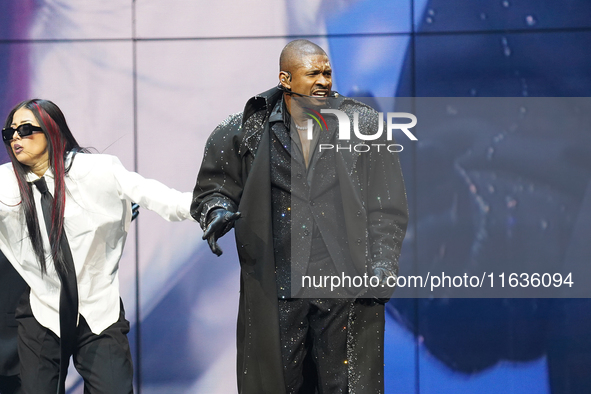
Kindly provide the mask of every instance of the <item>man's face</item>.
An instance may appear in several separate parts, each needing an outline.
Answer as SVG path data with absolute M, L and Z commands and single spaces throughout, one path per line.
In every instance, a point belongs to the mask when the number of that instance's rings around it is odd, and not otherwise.
M 311 96 L 324 97 L 328 97 L 331 91 L 332 83 L 332 71 L 329 59 L 326 55 L 308 55 L 303 58 L 301 63 L 298 68 L 293 71 L 290 87 L 293 92 Z

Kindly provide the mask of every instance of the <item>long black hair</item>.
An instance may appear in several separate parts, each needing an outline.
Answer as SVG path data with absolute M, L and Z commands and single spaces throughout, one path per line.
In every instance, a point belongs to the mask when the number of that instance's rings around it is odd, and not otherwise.
M 34 99 L 21 102 L 10 111 L 5 123 L 5 128 L 11 127 L 15 112 L 24 107 L 33 113 L 47 140 L 47 149 L 49 156 L 49 165 L 55 176 L 55 189 L 53 193 L 52 222 L 49 238 L 51 247 L 51 254 L 57 271 L 64 274 L 67 270 L 60 245 L 60 241 L 63 230 L 66 191 L 65 190 L 65 176 L 70 168 L 65 168 L 65 157 L 71 151 L 77 152 L 81 148 L 73 136 L 59 107 L 49 100 Z M 34 252 L 40 265 L 42 273 L 47 273 L 46 261 L 37 213 L 33 197 L 32 187 L 27 181 L 26 175 L 30 171 L 29 167 L 19 162 L 16 158 L 10 144 L 6 144 L 6 149 L 11 160 L 18 183 L 21 196 L 21 203 L 25 216 L 27 228 Z

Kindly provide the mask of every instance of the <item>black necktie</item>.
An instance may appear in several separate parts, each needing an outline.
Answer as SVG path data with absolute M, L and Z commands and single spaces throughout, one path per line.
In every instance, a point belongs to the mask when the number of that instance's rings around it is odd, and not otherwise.
M 69 245 L 66 237 L 65 230 L 63 230 L 59 241 L 63 258 L 66 265 L 66 272 L 62 269 L 54 262 L 61 284 L 59 307 L 60 329 L 60 346 L 61 354 L 58 386 L 57 394 L 65 394 L 65 380 L 70 358 L 74 351 L 77 343 L 76 336 L 76 331 L 78 316 L 78 297 L 76 276 L 74 263 Z M 41 194 L 41 204 L 48 235 L 51 233 L 52 202 L 53 198 L 47 187 L 45 179 L 43 177 L 33 182 Z

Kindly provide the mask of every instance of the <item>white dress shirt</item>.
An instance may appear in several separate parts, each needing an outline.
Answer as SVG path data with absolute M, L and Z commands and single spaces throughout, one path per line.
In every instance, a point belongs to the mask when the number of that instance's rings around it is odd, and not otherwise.
M 189 211 L 192 197 L 192 193 L 183 193 L 169 188 L 157 181 L 146 179 L 136 173 L 127 171 L 117 157 L 101 154 L 77 154 L 65 179 L 66 191 L 66 200 L 64 216 L 64 228 L 72 253 L 76 271 L 79 300 L 79 312 L 86 320 L 93 333 L 98 334 L 118 320 L 120 310 L 118 268 L 131 219 L 131 202 L 137 202 L 141 207 L 154 211 L 168 221 L 179 221 L 191 218 Z M 13 168 L 11 163 L 0 166 L 0 249 L 31 288 L 30 301 L 33 314 L 38 322 L 59 336 L 59 301 L 61 284 L 51 257 L 49 242 L 40 202 L 41 195 L 36 187 L 32 188 L 47 261 L 47 274 L 42 275 L 40 267 L 28 236 L 24 213 L 20 205 L 21 198 Z M 49 191 L 54 195 L 54 175 L 50 168 L 44 175 Z M 28 173 L 29 182 L 39 178 L 35 174 Z

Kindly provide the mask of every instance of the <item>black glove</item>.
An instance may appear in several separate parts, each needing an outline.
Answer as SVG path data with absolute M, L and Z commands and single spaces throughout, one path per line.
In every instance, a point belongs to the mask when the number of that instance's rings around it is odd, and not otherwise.
M 241 212 L 232 212 L 222 208 L 217 208 L 208 213 L 208 225 L 204 232 L 202 239 L 207 239 L 208 244 L 212 252 L 218 256 L 221 256 L 223 252 L 217 243 L 217 240 L 231 229 L 235 221 L 241 216 Z
M 378 278 L 379 282 L 378 287 L 372 288 L 374 294 L 374 298 L 378 301 L 382 303 L 387 303 L 391 296 L 394 289 L 396 275 L 390 269 L 379 267 L 375 267 L 377 268 L 373 268 L 373 275 Z M 389 280 L 390 286 L 388 284 L 388 278 L 395 278 Z

